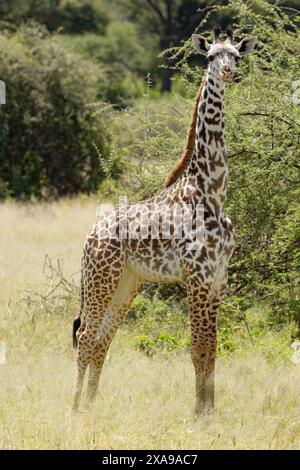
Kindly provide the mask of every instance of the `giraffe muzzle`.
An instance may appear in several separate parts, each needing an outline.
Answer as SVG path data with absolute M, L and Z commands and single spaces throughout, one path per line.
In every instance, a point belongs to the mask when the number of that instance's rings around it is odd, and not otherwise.
M 230 68 L 226 66 L 226 67 L 223 68 L 222 73 L 222 77 L 224 82 L 228 83 L 232 81 L 233 74 Z
M 226 83 L 230 83 L 232 80 L 233 76 L 231 72 L 223 72 L 223 73 L 222 77 L 224 82 Z

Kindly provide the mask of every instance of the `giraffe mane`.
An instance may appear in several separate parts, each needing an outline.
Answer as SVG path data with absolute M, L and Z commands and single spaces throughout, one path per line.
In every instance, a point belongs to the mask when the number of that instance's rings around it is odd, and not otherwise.
M 177 162 L 172 170 L 168 176 L 166 180 L 166 187 L 170 186 L 181 176 L 187 165 L 191 157 L 194 150 L 196 133 L 196 128 L 198 112 L 198 108 L 202 91 L 206 79 L 207 71 L 205 73 L 200 86 L 198 90 L 194 106 L 192 113 L 191 121 L 188 129 L 187 136 L 186 145 L 183 152 L 181 158 Z

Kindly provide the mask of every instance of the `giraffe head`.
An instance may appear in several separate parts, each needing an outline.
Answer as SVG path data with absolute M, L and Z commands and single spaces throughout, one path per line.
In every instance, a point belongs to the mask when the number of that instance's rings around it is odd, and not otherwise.
M 220 37 L 221 31 L 220 27 L 215 27 L 214 32 L 214 41 L 210 44 L 203 35 L 193 34 L 192 37 L 193 44 L 198 53 L 206 55 L 209 61 L 208 73 L 214 76 L 215 78 L 224 82 L 230 82 L 233 78 L 236 65 L 240 58 L 243 57 L 251 52 L 255 46 L 256 38 L 251 37 L 243 39 L 236 45 L 233 44 L 233 33 L 231 29 L 226 29 L 226 37 Z

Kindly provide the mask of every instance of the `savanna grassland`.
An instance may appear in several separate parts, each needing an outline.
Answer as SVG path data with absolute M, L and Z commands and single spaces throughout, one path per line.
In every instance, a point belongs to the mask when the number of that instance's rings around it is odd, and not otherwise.
M 163 312 L 159 299 L 150 300 L 140 296 L 133 305 L 128 320 L 116 336 L 105 363 L 100 388 L 94 408 L 84 412 L 75 420 L 71 421 L 70 404 L 75 358 L 71 343 L 71 324 L 78 307 L 77 284 L 82 242 L 86 232 L 94 220 L 97 203 L 97 198 L 79 198 L 53 203 L 28 205 L 9 202 L 0 205 L 0 265 L 1 291 L 0 340 L 5 341 L 7 352 L 6 363 L 0 366 L 0 448 L 23 449 L 162 449 L 295 449 L 300 447 L 300 365 L 292 362 L 291 338 L 295 327 L 291 323 L 275 328 L 266 327 L 268 308 L 260 305 L 247 311 L 248 326 L 252 335 L 252 342 L 244 324 L 233 320 L 232 329 L 220 322 L 220 340 L 224 347 L 219 348 L 216 377 L 216 408 L 213 416 L 195 421 L 193 416 L 194 376 L 187 343 L 185 347 L 171 348 L 168 340 L 166 346 L 151 350 L 150 339 L 164 332 L 166 340 L 173 338 L 175 329 L 179 330 L 182 338 L 188 337 L 188 324 L 179 308 L 167 303 Z M 172 315 L 176 320 L 176 326 L 172 325 Z M 145 309 L 139 318 L 137 311 Z
M 44 0 L 36 3 L 29 0 L 0 1 L 0 86 L 6 85 L 6 102 L 0 105 L 0 449 L 300 449 L 300 189 L 300 96 L 299 92 L 300 24 L 299 0 L 243 0 L 154 0 L 146 3 L 139 0 Z M 99 200 L 117 202 L 120 194 L 131 202 L 150 197 L 164 188 L 164 179 L 182 153 L 195 99 L 208 59 L 194 53 L 190 34 L 196 31 L 212 42 L 212 28 L 217 22 L 223 31 L 232 25 L 235 44 L 247 36 L 257 37 L 254 52 L 237 63 L 235 79 L 225 92 L 225 123 L 229 177 L 225 208 L 235 227 L 237 243 L 229 268 L 229 284 L 218 321 L 218 353 L 216 377 L 216 407 L 213 416 L 194 420 L 194 374 L 189 351 L 189 322 L 184 289 L 175 285 L 148 286 L 135 298 L 106 358 L 95 406 L 71 420 L 70 405 L 75 363 L 71 334 L 72 322 L 79 309 L 80 256 L 85 235 L 94 221 Z

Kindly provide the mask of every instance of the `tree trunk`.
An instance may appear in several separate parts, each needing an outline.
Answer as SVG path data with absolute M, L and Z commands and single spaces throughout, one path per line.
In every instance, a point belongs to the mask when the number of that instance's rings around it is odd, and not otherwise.
M 168 49 L 172 46 L 173 42 L 172 38 L 173 28 L 173 20 L 172 16 L 173 0 L 165 0 L 166 6 L 166 13 L 165 32 L 164 37 L 161 42 L 162 50 Z M 166 56 L 166 67 L 163 71 L 161 86 L 161 92 L 171 92 L 172 83 L 171 79 L 173 75 L 173 71 L 170 67 L 169 60 L 168 56 Z
M 173 75 L 173 71 L 171 68 L 167 67 L 168 68 L 163 69 L 163 73 L 161 85 L 161 92 L 171 92 L 172 82 L 171 80 Z

